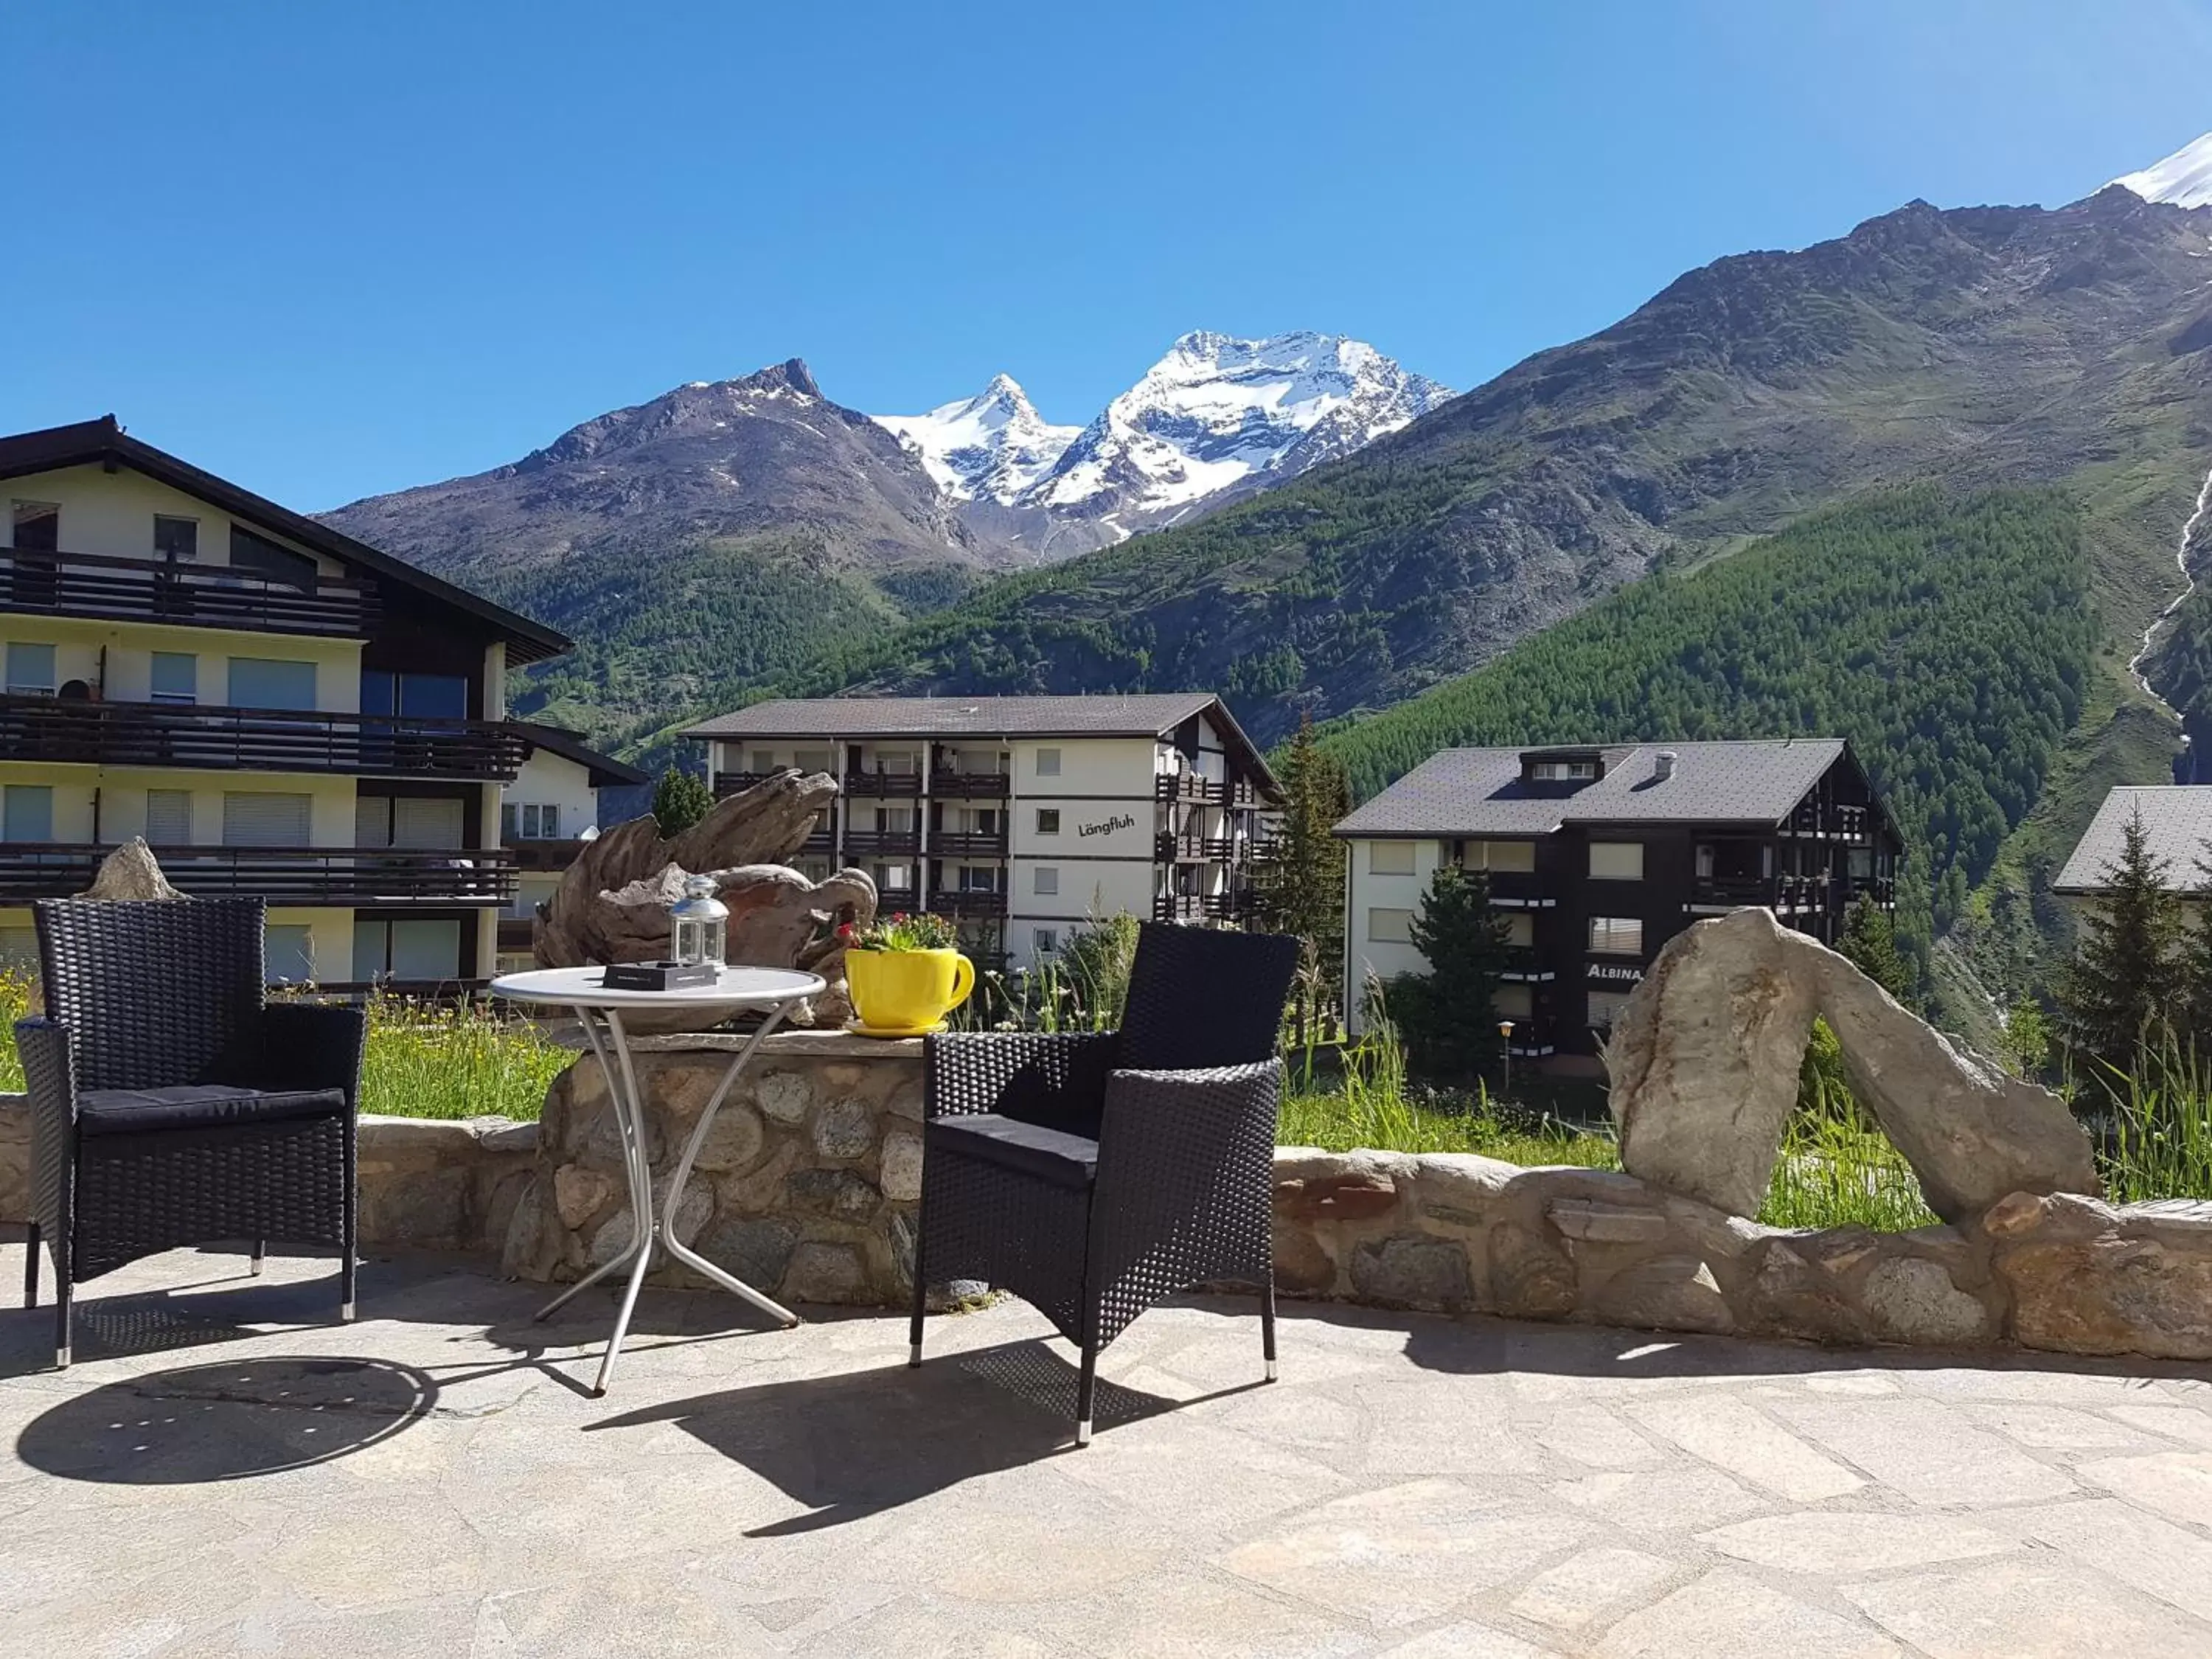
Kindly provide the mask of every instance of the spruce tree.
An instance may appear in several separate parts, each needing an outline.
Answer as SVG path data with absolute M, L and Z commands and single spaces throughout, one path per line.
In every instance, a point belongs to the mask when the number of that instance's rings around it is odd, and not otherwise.
M 1343 963 L 1346 847 L 1331 831 L 1350 810 L 1349 786 L 1341 763 L 1316 743 L 1310 714 L 1306 714 L 1284 753 L 1279 771 L 1285 799 L 1279 824 L 1255 873 L 1261 921 L 1272 931 L 1296 935 L 1305 941 L 1314 972 L 1300 975 L 1293 1011 L 1300 1042 L 1325 1012 L 1316 1003 L 1316 988 L 1340 985 Z
M 1488 876 L 1449 864 L 1438 867 L 1410 926 L 1411 939 L 1429 964 L 1426 975 L 1402 975 L 1387 987 L 1387 998 L 1419 1069 L 1436 1077 L 1472 1081 L 1497 1060 L 1502 1044 L 1494 1001 L 1511 949 L 1509 923 L 1491 907 Z
M 662 839 L 673 838 L 702 820 L 715 804 L 712 790 L 705 781 L 678 768 L 672 768 L 662 775 L 654 791 L 652 811 Z
M 1838 951 L 1899 1001 L 1910 1006 L 1913 1001 L 1915 975 L 1897 945 L 1894 925 L 1889 914 L 1867 896 L 1862 896 L 1849 905 L 1837 946 Z
M 2105 895 L 2086 915 L 2075 959 L 2063 976 L 2061 1006 L 2063 1033 L 2079 1070 L 2106 1083 L 2132 1068 L 2141 1047 L 2160 1042 L 2170 1030 L 2175 1010 L 2181 927 L 2179 902 L 2167 885 L 2170 865 L 2152 854 L 2139 809 L 2125 825 L 2121 854 L 2104 872 Z

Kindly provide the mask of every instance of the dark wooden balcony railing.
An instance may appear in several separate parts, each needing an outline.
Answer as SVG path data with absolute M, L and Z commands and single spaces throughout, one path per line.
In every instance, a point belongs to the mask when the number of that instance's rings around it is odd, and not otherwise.
M 976 890 L 941 890 L 929 894 L 927 909 L 933 914 L 962 919 L 1001 917 L 1006 914 L 1006 896 L 1002 892 Z
M 845 774 L 843 790 L 848 796 L 866 798 L 915 797 L 921 793 L 922 779 L 919 773 L 889 773 L 854 770 Z
M 317 575 L 305 585 L 278 580 L 247 568 L 69 552 L 50 553 L 0 548 L 0 612 L 145 622 L 320 636 L 365 637 L 380 615 L 375 589 L 370 580 Z
M 921 851 L 921 837 L 918 830 L 848 830 L 845 834 L 843 846 L 847 855 L 915 855 Z
M 260 896 L 272 905 L 495 904 L 511 900 L 518 888 L 515 860 L 508 849 L 430 850 L 248 848 L 191 846 L 155 848 L 161 872 L 178 890 L 190 896 Z M 85 889 L 112 846 L 77 843 L 0 842 L 0 904 L 74 894 Z
M 1705 877 L 1693 880 L 1690 902 L 1695 905 L 1761 906 L 1779 910 L 1820 906 L 1830 902 L 1831 879 L 1819 874 L 1772 877 Z
M 713 790 L 718 799 L 740 793 L 780 774 L 773 772 L 745 771 L 718 771 L 714 775 Z
M 1162 832 L 1156 839 L 1155 860 L 1160 862 L 1187 862 L 1225 861 L 1232 858 L 1235 849 L 1233 840 L 1228 837 L 1213 837 Z
M 526 738 L 509 726 L 489 721 L 132 702 L 82 702 L 37 696 L 0 696 L 0 754 L 13 761 L 72 763 L 104 765 L 513 781 L 530 751 Z
M 1006 832 L 975 832 L 938 831 L 932 834 L 928 849 L 933 856 L 949 858 L 980 858 L 996 859 L 1006 856 L 1008 845 Z
M 565 870 L 579 857 L 588 842 L 577 838 L 507 837 L 502 844 L 513 852 L 520 870 L 542 872 Z
M 1156 780 L 1156 799 L 1164 803 L 1181 803 L 1253 808 L 1261 805 L 1258 796 L 1248 782 L 1215 782 L 1193 773 L 1162 774 Z
M 929 775 L 929 793 L 933 798 L 998 799 L 1008 795 L 1008 777 L 1001 773 L 958 773 L 938 769 Z
M 1201 896 L 1192 894 L 1161 894 L 1155 896 L 1152 913 L 1154 921 L 1167 922 L 1201 920 L 1206 916 L 1206 901 Z

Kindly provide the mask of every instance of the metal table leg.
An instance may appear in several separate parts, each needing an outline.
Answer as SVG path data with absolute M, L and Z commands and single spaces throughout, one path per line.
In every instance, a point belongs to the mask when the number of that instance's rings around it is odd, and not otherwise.
M 542 1322 L 589 1286 L 628 1265 L 631 1270 L 592 1392 L 603 1396 L 608 1389 L 657 1242 L 672 1256 L 775 1317 L 787 1328 L 799 1324 L 799 1317 L 767 1296 L 694 1252 L 674 1236 L 673 1223 L 686 1182 L 718 1111 L 763 1038 L 779 1024 L 793 1003 L 777 1003 L 733 1060 L 701 1114 L 672 1179 L 664 1214 L 655 1215 L 643 1112 L 626 1033 L 616 1010 L 576 1009 L 588 1042 L 604 1073 L 615 1112 L 629 1192 L 633 1223 L 630 1238 L 620 1252 L 548 1303 L 534 1317 Z

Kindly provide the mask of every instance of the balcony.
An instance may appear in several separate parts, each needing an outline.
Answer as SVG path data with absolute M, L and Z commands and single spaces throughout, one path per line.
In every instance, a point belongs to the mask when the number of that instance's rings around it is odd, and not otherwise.
M 917 773 L 890 773 L 855 770 L 845 774 L 842 787 L 848 796 L 857 798 L 893 798 L 918 797 L 921 793 L 921 775 Z
M 205 627 L 301 635 L 364 638 L 380 617 L 372 581 L 319 575 L 304 586 L 236 567 L 204 566 L 162 560 L 0 549 L 0 612 Z
M 1152 915 L 1155 921 L 1164 922 L 1188 921 L 1203 920 L 1206 915 L 1205 897 L 1193 894 L 1161 894 L 1155 896 Z
M 846 855 L 900 856 L 915 856 L 921 852 L 921 836 L 918 830 L 848 830 L 843 844 Z M 829 850 L 826 836 L 823 851 Z
M 929 793 L 933 798 L 1003 799 L 1008 795 L 1008 779 L 1006 775 L 996 773 L 983 774 L 961 773 L 939 769 L 929 774 Z
M 1784 915 L 1824 908 L 1829 903 L 1830 879 L 1820 874 L 1772 877 L 1702 877 L 1694 880 L 1686 908 L 1694 911 L 1763 907 Z
M 1231 837 L 1212 837 L 1162 832 L 1156 839 L 1155 861 L 1189 863 L 1230 860 L 1235 854 L 1235 842 Z
M 578 838 L 527 838 L 508 837 L 503 845 L 514 854 L 519 869 L 527 872 L 556 872 L 566 870 L 580 855 L 588 842 Z
M 1261 805 L 1256 793 L 1245 782 L 1229 783 L 1212 781 L 1195 773 L 1162 774 L 1156 778 L 1156 799 L 1163 804 L 1192 804 L 1250 809 Z
M 192 896 L 260 896 L 273 906 L 432 905 L 491 905 L 511 901 L 517 890 L 517 863 L 509 849 L 431 850 L 246 848 L 193 846 L 155 848 L 161 872 L 179 890 Z M 87 843 L 0 842 L 0 903 L 16 904 L 82 891 L 113 847 Z
M 718 771 L 714 775 L 713 791 L 718 799 L 736 794 L 780 775 L 776 772 L 742 772 Z
M 1003 918 L 1007 908 L 1006 896 L 1002 892 L 983 890 L 941 890 L 929 894 L 927 908 L 931 914 L 958 919 Z
M 935 857 L 1000 859 L 1007 855 L 1008 845 L 1006 832 L 933 832 L 928 850 Z
M 523 734 L 500 722 L 131 702 L 81 702 L 40 696 L 0 696 L 0 753 L 11 761 L 78 763 L 112 767 L 173 768 L 513 781 L 530 748 Z
M 1255 914 L 1258 908 L 1257 894 L 1249 888 L 1238 888 L 1225 892 L 1205 895 L 1200 901 L 1201 913 L 1206 919 L 1221 921 L 1240 921 Z

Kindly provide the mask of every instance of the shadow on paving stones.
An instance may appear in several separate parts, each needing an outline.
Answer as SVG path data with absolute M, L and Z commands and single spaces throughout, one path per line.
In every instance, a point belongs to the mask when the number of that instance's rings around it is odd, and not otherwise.
M 2029 1371 L 2109 1376 L 2148 1382 L 2165 1378 L 2202 1379 L 2209 1374 L 2203 1364 L 2132 1357 L 2103 1358 L 2019 1349 L 1825 1346 L 1787 1338 L 1711 1335 L 1565 1322 L 1519 1322 L 1488 1316 L 1401 1314 L 1406 1333 L 1404 1357 L 1425 1370 L 1462 1375 L 1508 1373 L 1638 1379 L 1714 1379 L 1878 1370 L 1902 1373 L 1921 1370 Z M 1299 1309 L 1308 1316 L 1329 1316 L 1319 1308 Z
M 934 1360 L 918 1370 L 902 1364 L 842 1376 L 780 1382 L 667 1402 L 591 1424 L 591 1432 L 674 1421 L 713 1449 L 768 1480 L 811 1513 L 758 1528 L 748 1536 L 775 1536 L 838 1525 L 911 1503 L 969 1480 L 1072 1450 L 1078 1369 L 1041 1340 L 1009 1343 Z M 1101 1431 L 1168 1411 L 1177 1402 L 1101 1380 L 1097 1387 L 1095 1422 Z M 1242 1386 L 1206 1398 L 1245 1392 Z
M 325 1462 L 362 1449 L 403 1432 L 432 1409 L 438 1394 L 434 1380 L 416 1369 L 375 1360 L 285 1357 L 247 1358 L 147 1374 L 89 1390 L 45 1411 L 21 1431 L 15 1449 L 26 1464 L 63 1479 L 125 1485 L 189 1484 L 251 1478 Z
M 335 1260 L 308 1255 L 272 1257 L 272 1267 L 306 1269 L 307 1276 L 251 1276 L 241 1249 L 211 1244 L 148 1259 L 118 1273 L 116 1289 L 104 1277 L 79 1284 L 73 1312 L 75 1358 L 81 1363 L 261 1338 L 287 1328 L 349 1330 L 336 1321 Z M 562 1287 L 492 1280 L 474 1261 L 426 1253 L 364 1256 L 359 1277 L 360 1322 L 452 1327 L 514 1358 L 477 1369 L 478 1376 L 505 1370 L 534 1369 L 580 1395 L 589 1389 L 547 1357 L 551 1350 L 583 1349 L 596 1356 L 613 1323 L 622 1285 L 587 1293 L 541 1323 L 532 1316 Z M 770 1317 L 717 1292 L 648 1289 L 640 1299 L 625 1348 L 629 1352 L 782 1331 Z M 0 1309 L 0 1379 L 53 1372 L 53 1303 L 50 1281 L 35 1309 Z

